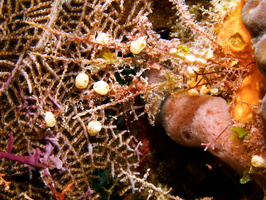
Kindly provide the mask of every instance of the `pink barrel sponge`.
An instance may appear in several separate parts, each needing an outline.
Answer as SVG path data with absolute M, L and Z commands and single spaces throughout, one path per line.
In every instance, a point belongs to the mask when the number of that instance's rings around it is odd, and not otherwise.
M 175 96 L 171 95 L 166 99 L 161 108 L 161 112 L 159 115 L 160 121 L 170 138 L 180 144 L 192 147 L 206 147 L 205 144 L 213 144 L 208 147 L 208 151 L 225 162 L 241 175 L 243 175 L 245 171 L 248 172 L 251 166 L 250 161 L 250 157 L 245 150 L 238 138 L 232 139 L 231 135 L 233 133 L 230 129 L 232 122 L 230 115 L 228 106 L 226 102 L 223 98 L 206 95 L 198 96 L 190 96 L 186 93 Z M 264 178 L 259 177 L 255 177 L 255 181 L 264 188 L 266 187 Z

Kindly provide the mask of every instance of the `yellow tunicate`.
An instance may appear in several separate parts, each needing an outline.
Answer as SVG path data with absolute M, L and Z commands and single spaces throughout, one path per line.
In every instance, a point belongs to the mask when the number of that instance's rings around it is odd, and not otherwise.
M 45 113 L 45 122 L 47 127 L 54 127 L 56 123 L 56 121 L 53 113 L 48 111 Z
M 102 124 L 98 121 L 90 121 L 88 124 L 87 129 L 88 133 L 92 136 L 96 136 L 101 130 L 102 128 Z
M 82 72 L 83 73 L 78 74 L 75 80 L 75 87 L 79 89 L 83 89 L 87 88 L 89 82 L 89 78 L 87 74 Z
M 145 37 L 140 37 L 136 40 L 131 42 L 130 47 L 130 51 L 134 54 L 139 54 L 146 46 L 146 42 Z
M 189 96 L 199 96 L 200 94 L 197 89 L 189 89 L 191 90 L 187 90 L 189 91 L 187 92 Z
M 191 63 L 195 62 L 196 58 L 194 55 L 190 54 L 189 54 L 185 56 L 185 61 L 189 63 Z
M 185 45 L 181 45 L 183 44 L 179 45 L 176 47 L 177 52 L 181 53 L 185 55 L 189 54 L 190 50 L 190 48 Z
M 93 86 L 93 90 L 97 93 L 102 95 L 106 95 L 109 91 L 109 86 L 107 82 L 103 81 L 98 81 L 96 82 L 95 82 Z
M 235 50 L 236 51 L 240 51 L 244 49 L 246 44 L 244 40 L 240 34 L 239 33 L 235 33 L 237 34 L 231 36 L 229 39 L 229 44 L 230 48 Z

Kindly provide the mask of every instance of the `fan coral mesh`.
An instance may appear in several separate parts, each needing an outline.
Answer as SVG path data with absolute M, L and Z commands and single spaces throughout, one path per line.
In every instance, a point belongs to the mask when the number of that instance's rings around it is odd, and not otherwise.
M 192 89 L 200 91 L 203 86 L 207 88 L 205 93 L 219 95 L 223 97 L 230 97 L 245 74 L 245 70 L 236 62 L 236 58 L 226 54 L 220 49 L 213 55 L 214 49 L 221 46 L 214 41 L 213 28 L 216 24 L 213 12 L 202 8 L 195 14 L 202 15 L 197 22 L 190 13 L 185 2 L 180 0 L 162 1 L 165 6 L 173 6 L 169 22 L 180 18 L 176 24 L 166 25 L 175 31 L 182 24 L 188 25 L 178 33 L 192 31 L 191 41 L 184 45 L 180 42 L 186 38 L 163 40 L 153 27 L 161 27 L 156 22 L 156 16 L 161 21 L 161 16 L 151 15 L 153 6 L 158 1 L 148 0 L 137 0 L 131 1 L 113 0 L 0 0 L 0 128 L 0 158 L 1 187 L 0 198 L 8 199 L 101 199 L 99 189 L 106 182 L 110 182 L 109 194 L 116 190 L 122 195 L 129 191 L 140 191 L 144 188 L 147 197 L 161 195 L 171 199 L 180 199 L 169 194 L 168 190 L 164 191 L 146 180 L 148 173 L 143 178 L 139 177 L 136 168 L 139 163 L 141 142 L 121 123 L 129 115 L 133 115 L 135 119 L 146 112 L 152 124 L 159 109 L 158 105 L 166 93 Z M 130 43 L 141 37 L 145 38 L 148 46 L 136 56 L 130 52 Z M 162 76 L 157 83 L 150 83 L 142 76 L 147 69 L 160 71 Z M 92 120 L 101 122 L 102 130 L 95 136 L 90 136 L 87 131 L 87 124 Z M 98 81 L 106 81 L 110 89 L 106 95 L 100 95 L 93 90 L 93 84 Z M 75 79 L 79 73 L 86 73 L 89 79 L 87 88 L 81 89 L 75 87 Z M 53 113 L 56 122 L 54 127 L 47 127 L 44 119 L 46 111 Z M 136 103 L 135 98 L 140 96 L 147 104 Z M 102 41 L 97 36 L 105 37 Z M 192 69 L 189 76 L 188 67 Z
M 106 51 L 95 40 L 96 35 L 102 32 L 109 34 L 115 45 L 115 40 L 121 41 L 130 32 L 139 32 L 136 28 L 137 18 L 146 16 L 150 11 L 150 1 L 134 1 L 127 3 L 120 1 L 58 1 L 1 1 L 1 62 L 1 80 L 0 85 L 1 111 L 1 151 L 6 149 L 10 131 L 14 136 L 12 155 L 32 157 L 37 147 L 40 149 L 40 157 L 39 161 L 46 165 L 50 175 L 40 171 L 44 181 L 33 185 L 34 178 L 28 177 L 29 168 L 21 163 L 6 159 L 1 159 L 1 172 L 5 173 L 12 183 L 10 189 L 0 193 L 3 198 L 23 198 L 23 192 L 33 198 L 43 198 L 50 199 L 52 194 L 51 182 L 58 191 L 62 190 L 70 181 L 74 183 L 66 197 L 73 199 L 82 199 L 89 195 L 90 185 L 94 178 L 94 172 L 103 169 L 111 169 L 108 173 L 112 176 L 119 174 L 121 168 L 134 171 L 137 164 L 138 152 L 137 148 L 138 142 L 124 130 L 118 130 L 115 125 L 117 118 L 127 111 L 124 106 L 110 106 L 106 109 L 98 108 L 104 101 L 111 104 L 117 98 L 114 93 L 106 97 L 98 95 L 91 90 L 79 90 L 75 88 L 74 83 L 75 77 L 82 71 L 86 71 L 90 76 L 89 88 L 92 89 L 93 81 L 104 80 L 114 87 L 121 87 L 114 75 L 122 64 L 118 57 L 116 61 L 104 60 L 99 54 Z M 89 137 L 86 126 L 93 118 L 103 123 L 103 131 L 95 138 Z M 55 114 L 56 124 L 54 128 L 47 128 L 44 119 L 47 111 L 51 111 Z M 112 49 L 105 52 L 116 56 L 124 49 Z M 17 177 L 26 178 L 26 183 L 14 181 Z M 84 111 L 88 112 L 78 117 L 78 114 Z M 49 193 L 44 184 L 51 188 Z M 45 29 L 38 27 L 45 24 Z

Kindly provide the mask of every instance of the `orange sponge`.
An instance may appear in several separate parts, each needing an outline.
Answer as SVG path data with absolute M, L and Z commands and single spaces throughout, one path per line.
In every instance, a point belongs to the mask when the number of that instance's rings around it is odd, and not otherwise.
M 246 123 L 252 123 L 254 113 L 254 109 L 258 107 L 260 103 L 259 102 L 262 98 L 265 92 L 266 80 L 265 78 L 258 69 L 255 63 L 254 53 L 252 48 L 251 37 L 248 31 L 243 23 L 241 18 L 242 8 L 245 2 L 241 0 L 239 4 L 235 10 L 231 11 L 222 23 L 218 31 L 218 35 L 217 39 L 224 49 L 225 52 L 236 58 L 241 66 L 248 66 L 251 74 L 246 77 L 235 93 L 233 97 L 233 103 L 231 109 L 231 115 L 233 119 L 237 122 Z M 244 14 L 249 12 L 245 8 L 243 14 L 245 19 L 250 21 L 249 17 Z M 252 1 L 254 5 L 259 2 L 256 0 L 249 1 L 249 5 Z

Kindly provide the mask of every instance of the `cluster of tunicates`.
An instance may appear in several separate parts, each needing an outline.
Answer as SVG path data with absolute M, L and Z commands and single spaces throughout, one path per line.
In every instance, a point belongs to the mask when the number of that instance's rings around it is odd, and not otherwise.
M 257 65 L 261 72 L 265 75 L 266 75 L 266 11 L 265 13 L 266 7 L 266 0 L 249 0 L 244 6 L 242 10 L 242 18 L 243 22 L 249 31 L 253 39 L 252 39 Z

